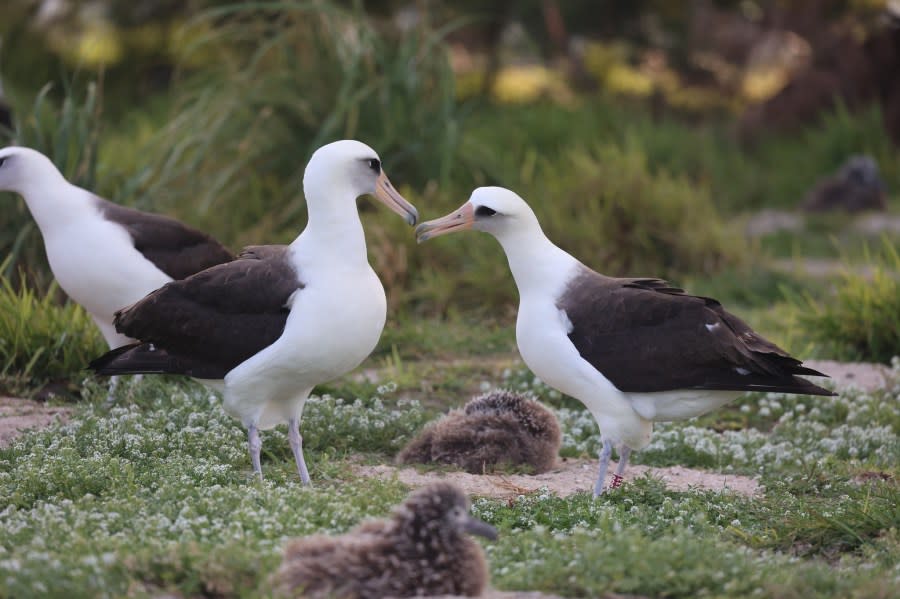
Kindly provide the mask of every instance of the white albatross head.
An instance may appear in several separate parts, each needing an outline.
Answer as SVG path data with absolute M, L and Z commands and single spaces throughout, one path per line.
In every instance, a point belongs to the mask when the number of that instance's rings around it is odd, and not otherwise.
M 411 225 L 417 224 L 418 212 L 393 186 L 383 170 L 380 158 L 374 150 L 365 144 L 354 140 L 341 140 L 320 147 L 312 156 L 305 170 L 303 184 L 308 204 L 332 201 L 334 197 L 344 195 L 355 201 L 360 195 L 371 194 L 393 211 L 402 216 Z
M 57 182 L 65 182 L 64 178 L 58 169 L 48 157 L 37 151 L 26 147 L 11 146 L 0 149 L 0 191 L 11 191 L 26 196 L 29 190 L 38 187 L 46 187 Z
M 420 243 L 434 237 L 459 231 L 471 229 L 490 233 L 502 243 L 509 238 L 518 234 L 542 233 L 535 213 L 522 198 L 511 190 L 500 187 L 482 187 L 474 190 L 468 201 L 455 211 L 443 217 L 425 222 L 416 228 L 417 239 Z

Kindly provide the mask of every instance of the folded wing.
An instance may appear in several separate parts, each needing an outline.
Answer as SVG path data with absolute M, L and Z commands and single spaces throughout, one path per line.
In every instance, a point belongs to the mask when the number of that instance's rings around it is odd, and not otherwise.
M 651 392 L 687 389 L 770 391 L 824 395 L 833 393 L 795 375 L 827 376 L 803 366 L 801 362 L 755 332 L 743 321 L 728 312 L 715 299 L 689 295 L 659 279 L 631 279 L 607 277 L 585 268 L 559 300 L 558 307 L 564 310 L 572 324 L 569 337 L 579 354 L 621 390 L 627 392 Z
M 117 330 L 141 343 L 116 349 L 92 362 L 91 368 L 103 374 L 148 373 L 170 372 L 204 378 L 223 378 L 228 371 L 274 342 L 281 336 L 289 313 L 288 303 L 292 295 L 305 286 L 288 258 L 289 246 L 252 246 L 244 250 L 236 260 L 210 268 L 180 281 L 174 281 L 153 292 L 137 303 L 118 312 L 115 321 Z
M 228 262 L 234 259 L 233 254 L 212 237 L 171 218 L 162 215 L 142 212 L 95 197 L 97 204 L 106 219 L 121 225 L 131 236 L 135 248 L 148 260 L 174 280 L 179 280 L 216 265 Z

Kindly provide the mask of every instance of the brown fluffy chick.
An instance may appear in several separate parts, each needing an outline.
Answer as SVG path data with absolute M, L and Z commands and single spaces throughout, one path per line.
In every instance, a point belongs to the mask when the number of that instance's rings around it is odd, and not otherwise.
M 827 177 L 816 184 L 809 192 L 801 204 L 801 209 L 810 212 L 842 211 L 852 213 L 870 210 L 884 211 L 887 207 L 886 200 L 886 188 L 879 174 L 878 165 L 874 159 L 865 155 L 857 155 L 849 158 L 835 176 Z
M 560 447 L 561 435 L 557 420 L 552 413 L 538 402 L 523 395 L 506 390 L 495 390 L 472 399 L 462 410 L 455 410 L 428 426 L 400 452 L 396 459 L 400 463 L 441 463 L 454 465 L 470 473 L 480 474 L 504 467 L 526 465 L 535 473 L 545 472 L 553 467 Z
M 488 569 L 482 549 L 467 533 L 495 539 L 498 532 L 493 527 L 470 515 L 467 497 L 457 486 L 439 481 L 415 491 L 395 509 L 390 519 L 365 522 L 349 533 L 335 537 L 318 535 L 297 539 L 286 545 L 282 564 L 276 575 L 276 585 L 280 593 L 290 597 L 357 599 L 443 595 L 478 596 L 488 583 Z

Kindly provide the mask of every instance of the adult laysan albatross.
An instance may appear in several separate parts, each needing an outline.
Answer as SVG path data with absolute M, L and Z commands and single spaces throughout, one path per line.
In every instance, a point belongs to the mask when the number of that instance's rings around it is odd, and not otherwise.
M 139 211 L 112 203 L 68 182 L 49 158 L 33 149 L 13 146 L 0 149 L 0 191 L 14 191 L 23 197 L 42 235 L 50 268 L 63 291 L 90 314 L 111 349 L 134 341 L 116 332 L 113 323 L 115 311 L 136 302 L 152 291 L 173 280 L 181 279 L 204 269 L 233 259 L 233 255 L 213 238 L 168 217 Z
M 547 239 L 533 211 L 521 197 L 503 187 L 476 188 L 468 202 L 450 215 L 420 224 L 416 231 L 419 242 L 447 233 L 469 229 L 488 232 L 498 240 L 504 250 L 520 294 L 516 331 L 518 348 L 527 366 L 547 384 L 582 401 L 597 421 L 603 442 L 594 496 L 602 493 L 613 444 L 620 445 L 620 458 L 612 485 L 619 486 L 631 450 L 644 448 L 650 441 L 653 422 L 692 418 L 722 406 L 746 391 L 767 391 L 828 396 L 834 394 L 796 375 L 828 376 L 808 368 L 757 333 L 713 299 L 689 295 L 657 278 L 612 278 L 593 271 Z
M 287 421 L 290 442 L 302 482 L 310 482 L 298 428 L 303 406 L 314 386 L 336 378 L 358 366 L 376 346 L 386 320 L 386 297 L 381 283 L 368 262 L 365 239 L 355 200 L 369 192 L 413 225 L 418 213 L 391 185 L 374 150 L 359 142 L 346 139 L 323 146 L 314 153 L 305 170 L 303 185 L 308 208 L 308 225 L 290 246 L 250 246 L 233 262 L 216 266 L 181 281 L 172 282 L 117 314 L 115 322 L 118 331 L 141 342 L 112 351 L 92 362 L 90 367 L 101 374 L 178 373 L 212 381 L 224 391 L 224 410 L 247 426 L 252 468 L 261 477 L 259 431 Z

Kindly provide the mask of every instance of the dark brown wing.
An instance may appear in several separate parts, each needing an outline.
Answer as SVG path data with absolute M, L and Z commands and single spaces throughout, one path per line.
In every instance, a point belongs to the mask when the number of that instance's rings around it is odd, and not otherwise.
M 171 218 L 157 214 L 147 213 L 115 204 L 96 196 L 97 203 L 105 218 L 124 227 L 131 237 L 135 248 L 157 267 L 173 279 L 180 280 L 213 266 L 234 260 L 233 254 L 212 237 Z
M 183 280 L 170 282 L 135 304 L 118 312 L 114 321 L 118 331 L 143 343 L 112 351 L 92 363 L 90 367 L 102 374 L 117 374 L 147 372 L 171 372 L 205 378 L 221 378 L 234 367 L 276 341 L 283 332 L 289 311 L 286 305 L 292 294 L 304 286 L 288 258 L 288 246 L 254 246 L 247 249 L 234 261 L 207 269 Z
M 714 299 L 689 295 L 659 279 L 631 279 L 609 278 L 585 268 L 559 300 L 558 307 L 565 311 L 573 327 L 568 336 L 581 355 L 623 392 L 651 392 L 690 388 L 715 390 L 770 391 L 824 395 L 833 394 L 795 375 L 827 376 L 811 369 L 756 333 L 740 319 L 729 313 Z

